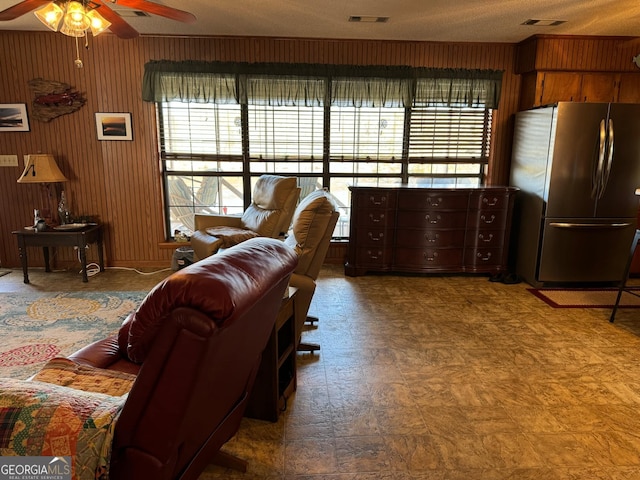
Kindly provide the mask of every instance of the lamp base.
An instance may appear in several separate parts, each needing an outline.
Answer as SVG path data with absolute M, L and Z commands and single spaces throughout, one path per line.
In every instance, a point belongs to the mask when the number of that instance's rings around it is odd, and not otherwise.
M 41 208 L 40 211 L 40 218 L 45 221 L 45 223 L 49 226 L 57 226 L 57 223 L 52 216 L 51 210 L 47 208 Z
M 46 224 L 51 227 L 60 225 L 59 219 L 57 213 L 56 202 L 55 204 L 56 199 L 55 186 L 50 183 L 42 183 L 42 209 L 40 210 L 41 218 L 45 220 Z

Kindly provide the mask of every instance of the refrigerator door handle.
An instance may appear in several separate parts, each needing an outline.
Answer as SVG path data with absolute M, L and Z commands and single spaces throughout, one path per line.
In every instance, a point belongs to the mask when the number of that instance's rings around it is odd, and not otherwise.
M 613 120 L 609 118 L 608 123 L 608 128 L 606 144 L 606 156 L 604 169 L 602 173 L 601 187 L 598 199 L 601 199 L 604 195 L 611 171 L 614 151 L 614 131 Z
M 627 222 L 615 223 L 584 223 L 562 222 L 551 222 L 548 224 L 552 227 L 561 228 L 624 228 L 629 226 L 633 224 Z
M 599 131 L 598 154 L 598 158 L 593 172 L 592 181 L 592 187 L 591 198 L 596 199 L 600 198 L 601 185 L 605 158 L 605 153 L 607 136 L 607 132 L 605 126 L 605 121 L 603 118 L 600 123 Z

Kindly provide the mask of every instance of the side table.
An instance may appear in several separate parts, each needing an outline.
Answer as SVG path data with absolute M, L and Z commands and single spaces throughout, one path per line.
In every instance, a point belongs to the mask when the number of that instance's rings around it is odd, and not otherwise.
M 27 247 L 43 247 L 43 252 L 46 272 L 50 272 L 49 247 L 66 246 L 77 247 L 79 251 L 82 268 L 82 276 L 83 282 L 88 282 L 86 254 L 86 246 L 93 243 L 97 244 L 100 271 L 104 271 L 103 238 L 103 225 L 99 224 L 91 225 L 75 230 L 52 230 L 40 231 L 25 229 L 11 232 L 17 237 L 20 258 L 23 270 L 24 280 L 25 285 L 29 283 L 28 270 Z
M 284 298 L 273 329 L 265 349 L 262 354 L 262 358 L 250 396 L 245 413 L 247 417 L 275 422 L 279 419 L 279 413 L 285 410 L 288 397 L 294 392 L 297 387 L 296 360 L 295 313 L 294 305 L 297 288 L 288 286 L 288 296 Z

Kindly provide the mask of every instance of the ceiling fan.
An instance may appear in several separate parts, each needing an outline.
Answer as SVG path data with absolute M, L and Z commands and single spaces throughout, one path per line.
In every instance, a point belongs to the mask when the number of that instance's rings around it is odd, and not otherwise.
M 96 10 L 109 24 L 108 29 L 120 38 L 128 39 L 136 37 L 140 34 L 119 15 L 107 5 L 115 4 L 186 23 L 192 23 L 196 21 L 196 17 L 191 13 L 145 0 L 78 0 L 87 12 Z M 65 0 L 24 0 L 19 3 L 0 12 L 0 21 L 8 21 L 13 20 L 48 4 L 53 4 L 63 10 L 69 2 Z M 74 37 L 83 35 L 70 35 Z

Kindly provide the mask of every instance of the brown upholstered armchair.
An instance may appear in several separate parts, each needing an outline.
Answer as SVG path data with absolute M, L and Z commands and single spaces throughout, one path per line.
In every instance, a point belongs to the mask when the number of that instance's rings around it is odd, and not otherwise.
M 285 240 L 285 244 L 292 248 L 298 256 L 298 265 L 291 277 L 290 284 L 298 288 L 295 304 L 297 347 L 298 351 L 314 351 L 320 349 L 318 345 L 301 342 L 301 336 L 304 325 L 308 318 L 308 312 L 316 287 L 316 280 L 326 256 L 339 214 L 337 205 L 331 194 L 323 190 L 316 190 L 303 198 L 294 213 L 291 231 Z
M 296 177 L 285 177 L 273 175 L 262 175 L 256 182 L 252 195 L 252 203 L 241 216 L 227 215 L 195 214 L 194 218 L 195 228 L 191 241 L 195 259 L 200 260 L 213 254 L 221 248 L 227 248 L 253 237 L 259 236 L 275 238 L 283 236 L 290 226 L 293 213 L 300 194 Z
M 31 394 L 22 411 L 12 402 L 11 419 L 38 417 L 38 422 L 12 421 L 6 416 L 2 427 L 4 455 L 12 445 L 15 455 L 72 455 L 75 470 L 82 468 L 91 478 L 132 479 L 195 479 L 214 457 L 227 458 L 218 451 L 238 430 L 263 351 L 273 328 L 291 274 L 297 263 L 296 255 L 278 239 L 256 238 L 182 269 L 158 284 L 125 321 L 117 334 L 88 346 L 65 359 L 57 359 L 59 372 L 46 368 L 31 381 L 0 380 L 0 404 L 5 406 L 15 398 Z M 111 434 L 101 472 L 80 462 L 82 456 L 94 456 L 100 448 L 96 441 L 99 432 Z M 91 431 L 82 454 L 79 441 L 67 452 L 71 441 L 61 441 L 75 423 L 81 436 Z M 51 428 L 65 430 L 50 437 L 41 414 L 33 411 L 39 403 L 47 402 L 40 411 L 56 417 L 50 422 Z M 90 387 L 101 387 L 99 392 L 73 382 L 81 377 L 90 380 Z M 68 408 L 50 404 L 57 399 L 65 400 Z M 31 435 L 24 430 L 32 425 L 39 429 Z M 61 379 L 63 383 L 54 385 L 45 382 Z M 56 438 L 57 442 L 46 442 L 47 438 Z M 107 385 L 117 388 L 109 393 Z M 36 451 L 39 442 L 43 451 Z

